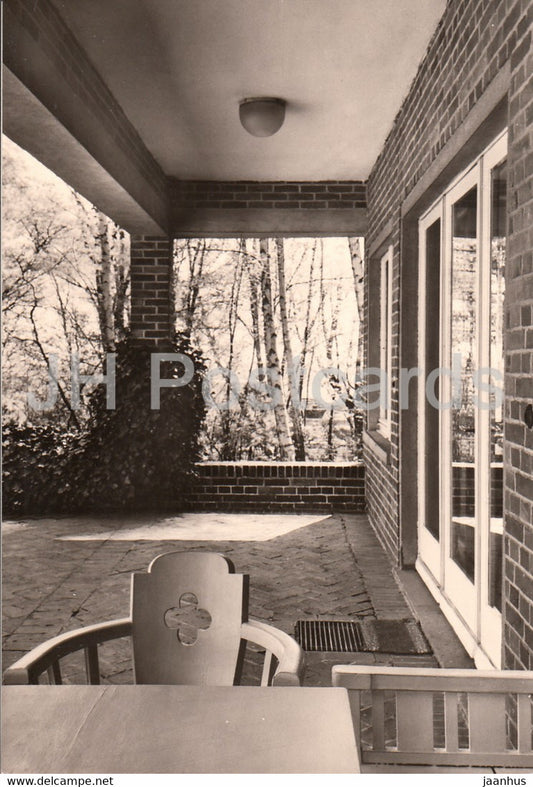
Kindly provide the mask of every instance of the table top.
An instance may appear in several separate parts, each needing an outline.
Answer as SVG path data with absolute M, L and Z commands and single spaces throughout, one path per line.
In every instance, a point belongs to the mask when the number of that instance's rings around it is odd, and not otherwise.
M 347 692 L 341 688 L 168 686 L 140 685 L 101 686 L 7 686 L 2 688 L 2 772 L 10 773 L 356 773 L 360 770 Z

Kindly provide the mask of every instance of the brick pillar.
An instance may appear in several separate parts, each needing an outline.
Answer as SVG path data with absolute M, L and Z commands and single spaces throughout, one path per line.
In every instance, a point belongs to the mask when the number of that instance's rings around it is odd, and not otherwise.
M 517 27 L 522 30 L 511 57 L 512 76 L 509 97 L 509 126 L 508 257 L 506 291 L 506 370 L 505 457 L 504 588 L 504 667 L 510 669 L 533 669 L 533 431 L 530 418 L 533 399 L 533 173 L 531 152 L 533 144 L 533 100 L 531 90 L 533 59 L 531 52 L 532 30 L 524 22 Z
M 156 342 L 169 338 L 172 332 L 174 317 L 174 298 L 173 293 L 172 262 L 173 240 L 164 236 L 132 236 L 131 241 L 131 323 L 133 335 L 137 338 L 150 340 Z

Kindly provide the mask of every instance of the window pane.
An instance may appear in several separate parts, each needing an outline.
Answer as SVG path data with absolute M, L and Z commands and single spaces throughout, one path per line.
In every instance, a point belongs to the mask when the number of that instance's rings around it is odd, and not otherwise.
M 437 316 L 440 312 L 441 239 L 441 222 L 439 218 L 426 230 L 426 315 L 425 319 L 426 341 L 426 375 L 439 367 L 440 322 Z M 439 507 L 435 502 L 439 500 L 440 488 L 437 458 L 440 454 L 439 419 L 439 412 L 437 408 L 430 406 L 426 398 L 425 437 L 426 448 L 425 463 L 426 490 L 425 495 L 425 526 L 436 540 L 440 539 L 440 522 Z
M 473 372 L 476 367 L 476 347 L 477 267 L 478 253 L 477 230 L 477 190 L 475 186 L 453 205 L 452 217 L 451 338 L 451 354 L 460 373 L 460 402 L 454 403 L 451 422 L 452 462 L 452 501 L 451 556 L 473 583 L 475 572 L 475 420 Z
M 380 275 L 381 279 L 380 292 L 380 366 L 381 372 L 380 413 L 379 430 L 388 438 L 390 434 L 391 361 L 391 346 L 391 295 L 392 257 L 390 249 L 381 259 L 380 266 Z
M 503 386 L 503 365 L 504 309 L 506 246 L 506 226 L 507 172 L 506 163 L 504 162 L 492 170 L 491 185 L 491 265 L 490 288 L 490 368 L 501 375 L 501 380 L 493 379 L 493 385 Z M 502 607 L 502 544 L 503 522 L 503 416 L 502 405 L 498 397 L 492 396 L 491 402 L 490 455 L 491 464 L 489 570 L 489 604 L 501 611 Z

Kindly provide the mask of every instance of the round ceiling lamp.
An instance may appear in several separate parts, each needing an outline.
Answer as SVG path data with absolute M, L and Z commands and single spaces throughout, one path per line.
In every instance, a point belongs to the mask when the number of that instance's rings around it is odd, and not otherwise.
M 243 127 L 252 135 L 258 137 L 266 137 L 275 134 L 281 127 L 284 121 L 286 102 L 282 99 L 270 97 L 261 97 L 259 98 L 246 98 L 240 101 L 239 110 L 240 121 Z

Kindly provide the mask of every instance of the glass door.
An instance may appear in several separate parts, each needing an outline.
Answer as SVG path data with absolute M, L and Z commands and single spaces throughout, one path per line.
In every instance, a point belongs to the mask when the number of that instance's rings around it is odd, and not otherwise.
M 419 485 L 418 508 L 418 538 L 420 558 L 435 579 L 439 581 L 442 573 L 440 512 L 438 502 L 440 498 L 439 474 L 434 472 L 435 458 L 440 455 L 439 409 L 432 397 L 427 397 L 426 382 L 432 371 L 440 366 L 440 354 L 441 328 L 438 316 L 441 310 L 441 254 L 443 230 L 443 218 L 442 203 L 440 203 L 419 222 L 419 246 L 421 257 L 419 269 L 419 331 L 421 352 L 419 357 L 418 400 L 420 404 L 418 439 L 418 450 L 419 462 L 418 469 Z M 430 390 L 435 393 L 435 382 Z
M 419 473 L 420 485 L 418 521 L 419 559 L 432 587 L 443 600 L 442 607 L 471 653 L 499 668 L 501 663 L 501 611 L 503 512 L 503 330 L 506 242 L 506 137 L 505 133 L 466 171 L 419 222 L 420 273 L 419 278 L 420 305 L 419 320 L 420 351 L 419 406 Z
M 444 584 L 447 595 L 470 631 L 476 631 L 477 611 L 476 592 L 478 549 L 476 506 L 478 479 L 476 472 L 477 452 L 478 415 L 474 400 L 473 375 L 478 366 L 478 350 L 477 341 L 479 310 L 478 285 L 479 259 L 479 203 L 478 168 L 474 167 L 445 197 L 445 209 L 447 217 L 442 283 L 443 293 L 443 326 L 441 344 L 441 463 L 442 526 L 444 537 Z
M 488 370 L 484 380 L 492 385 L 480 402 L 481 452 L 481 471 L 488 481 L 486 492 L 480 502 L 484 531 L 481 541 L 480 588 L 480 639 L 483 648 L 497 668 L 501 667 L 502 605 L 503 481 L 503 435 L 504 313 L 506 247 L 507 186 L 506 139 L 502 138 L 488 151 L 483 160 L 482 181 L 486 197 L 483 207 L 483 258 L 481 288 L 485 318 L 480 339 L 481 365 Z

